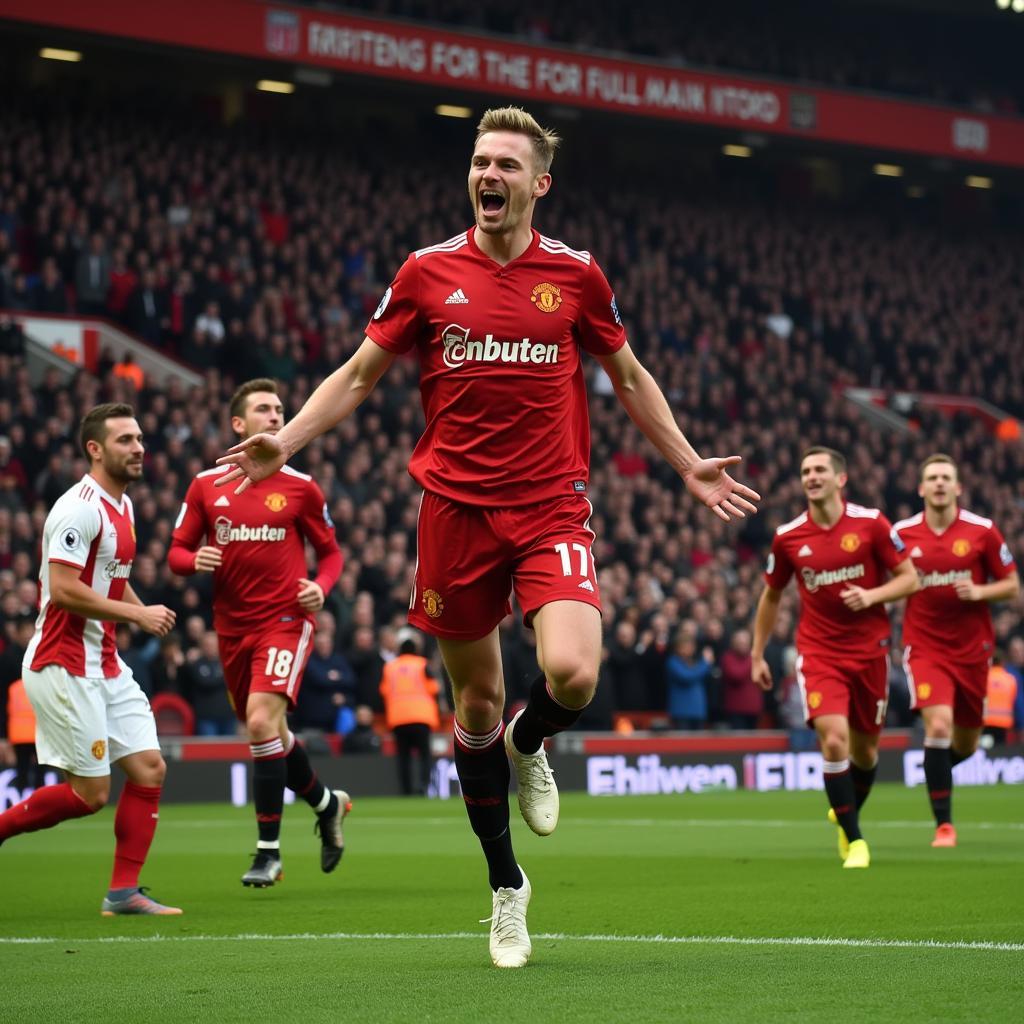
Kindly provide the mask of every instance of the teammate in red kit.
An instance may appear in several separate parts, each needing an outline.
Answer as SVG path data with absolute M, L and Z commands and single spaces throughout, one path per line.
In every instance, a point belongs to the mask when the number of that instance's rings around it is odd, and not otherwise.
M 100 910 L 103 915 L 179 915 L 182 910 L 159 904 L 138 886 L 139 875 L 155 834 L 161 790 L 166 771 L 149 702 L 116 650 L 115 622 L 129 622 L 156 636 L 165 636 L 175 622 L 174 612 L 162 605 L 143 606 L 128 581 L 136 550 L 133 505 L 125 489 L 143 474 L 142 434 L 130 405 L 106 404 L 94 407 L 82 420 L 79 441 L 89 463 L 89 473 L 58 499 L 45 520 L 42 543 L 40 613 L 23 661 L 24 685 L 36 716 L 36 745 L 40 763 L 62 768 L 68 777 L 64 784 L 42 787 L 0 816 L 0 841 L 100 811 L 110 797 L 110 763 L 115 761 L 128 777 L 118 803 L 114 826 L 116 841 L 113 876 Z
M 542 740 L 573 725 L 595 691 L 601 652 L 600 601 L 588 519 L 589 424 L 581 353 L 594 355 L 609 375 L 627 411 L 685 481 L 688 490 L 725 520 L 755 510 L 756 493 L 732 480 L 725 470 L 740 457 L 701 459 L 685 439 L 659 389 L 630 349 L 609 284 L 591 255 L 541 235 L 531 227 L 536 202 L 551 188 L 550 164 L 559 139 L 519 108 L 487 111 L 479 125 L 467 181 L 476 224 L 458 236 L 411 254 L 383 296 L 357 352 L 319 387 L 293 421 L 277 435 L 252 437 L 219 461 L 237 467 L 218 482 L 242 479 L 240 491 L 278 469 L 292 453 L 352 413 L 398 354 L 416 352 L 426 424 L 409 469 L 424 491 L 418 524 L 418 559 L 409 617 L 413 624 L 437 637 L 456 697 L 455 760 L 471 826 L 482 844 L 492 890 L 490 956 L 498 967 L 523 967 L 532 952 L 525 918 L 532 887 L 515 859 L 509 829 L 509 756 L 517 772 L 520 809 L 532 830 L 547 836 L 557 823 L 558 797 Z M 536 633 L 539 667 L 527 707 L 503 729 L 504 690 L 497 626 L 509 611 L 512 591 Z
M 925 510 L 895 526 L 918 571 L 922 589 L 908 600 L 903 628 L 904 662 L 911 690 L 912 706 L 920 708 L 925 728 L 925 776 L 936 825 L 934 847 L 954 847 L 958 841 L 951 817 L 952 768 L 975 752 L 982 729 L 987 680 L 995 639 L 988 603 L 1011 600 L 1019 594 L 1020 582 L 1012 554 L 993 522 L 957 506 L 962 490 L 955 461 L 948 455 L 935 453 L 922 463 L 919 491 Z
M 763 651 L 774 627 L 783 589 L 794 574 L 799 578 L 801 614 L 796 637 L 798 656 L 796 669 L 807 720 L 816 730 L 824 761 L 824 780 L 831 818 L 839 827 L 839 849 L 845 868 L 868 868 L 871 856 L 859 828 L 859 811 L 870 792 L 877 765 L 878 740 L 884 722 L 888 696 L 890 624 L 884 605 L 913 593 L 918 587 L 917 576 L 901 541 L 880 511 L 844 501 L 841 492 L 847 481 L 845 457 L 830 448 L 812 447 L 803 454 L 800 479 L 808 502 L 808 510 L 776 531 L 765 575 L 766 584 L 755 613 L 752 676 L 765 691 L 773 684 Z
M 214 574 L 214 621 L 226 683 L 236 715 L 246 724 L 254 765 L 253 793 L 258 829 L 257 851 L 252 865 L 242 878 L 243 885 L 263 888 L 281 878 L 280 828 L 286 784 L 315 810 L 321 841 L 321 870 L 333 872 L 343 853 L 342 822 L 351 804 L 344 790 L 329 791 L 318 779 L 303 748 L 287 728 L 286 712 L 295 706 L 305 666 L 312 651 L 316 614 L 341 573 L 342 559 L 323 494 L 310 476 L 284 466 L 241 496 L 215 487 L 225 470 L 217 467 L 199 474 L 189 487 L 172 538 L 168 564 L 181 576 L 204 570 Z M 239 386 L 230 402 L 231 426 L 240 437 L 278 432 L 285 420 L 275 381 L 259 378 Z M 320 562 L 315 580 L 306 579 L 305 541 L 312 545 Z

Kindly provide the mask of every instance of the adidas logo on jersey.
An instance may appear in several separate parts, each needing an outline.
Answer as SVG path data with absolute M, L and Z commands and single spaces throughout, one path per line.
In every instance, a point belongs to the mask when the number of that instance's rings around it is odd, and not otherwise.
M 445 301 L 445 304 L 468 304 L 469 300 L 460 287 L 451 293 Z
M 214 502 L 214 507 L 226 507 L 230 505 L 230 503 L 227 497 L 222 495 Z
M 590 592 L 594 592 L 595 588 L 589 579 L 585 579 L 579 584 L 579 588 Z
M 915 546 L 910 553 L 910 557 L 914 558 L 918 558 L 923 557 L 923 552 L 919 546 Z
M 807 557 L 811 556 L 813 552 L 809 545 L 805 544 L 798 550 L 798 557 Z

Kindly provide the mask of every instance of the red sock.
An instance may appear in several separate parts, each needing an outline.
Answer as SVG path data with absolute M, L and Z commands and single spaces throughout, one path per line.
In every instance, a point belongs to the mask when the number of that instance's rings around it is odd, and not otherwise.
M 92 808 L 66 783 L 42 787 L 35 791 L 26 799 L 0 815 L 0 842 L 20 834 L 49 828 L 63 821 L 93 814 Z
M 161 788 L 141 786 L 127 781 L 119 800 L 115 820 L 115 834 L 116 842 L 113 872 L 110 889 L 137 888 L 139 874 L 144 863 L 156 830 Z

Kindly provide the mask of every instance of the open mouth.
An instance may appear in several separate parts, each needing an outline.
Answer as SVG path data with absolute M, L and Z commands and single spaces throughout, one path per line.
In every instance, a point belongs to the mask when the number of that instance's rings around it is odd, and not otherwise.
M 483 189 L 480 194 L 480 205 L 483 211 L 490 214 L 499 212 L 505 206 L 505 197 L 500 192 L 488 189 Z

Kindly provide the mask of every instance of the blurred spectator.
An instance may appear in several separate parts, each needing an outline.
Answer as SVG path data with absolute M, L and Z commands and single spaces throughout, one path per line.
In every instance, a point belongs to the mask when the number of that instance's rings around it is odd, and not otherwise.
M 374 713 L 372 708 L 366 705 L 358 705 L 355 712 L 355 727 L 345 735 L 343 743 L 343 753 L 352 754 L 361 754 L 380 753 L 382 745 L 381 739 L 374 727 Z
M 79 312 L 88 315 L 104 315 L 107 309 L 106 302 L 109 289 L 112 264 L 111 259 L 106 247 L 106 240 L 103 234 L 95 233 L 90 237 L 88 247 L 82 251 L 76 263 L 75 276 L 76 304 Z
M 346 730 L 338 729 L 339 713 L 344 707 L 354 708 L 356 701 L 356 681 L 355 674 L 345 657 L 335 650 L 333 630 L 318 628 L 314 641 L 314 648 L 306 667 L 294 717 L 295 727 L 299 729 L 314 729 L 328 733 Z
M 200 736 L 231 736 L 236 733 L 238 722 L 228 698 L 226 684 L 218 650 L 217 635 L 211 629 L 202 633 L 198 648 L 192 648 L 186 657 L 187 693 L 194 710 L 196 734 Z
M 159 347 L 162 343 L 164 330 L 169 327 L 168 300 L 165 290 L 159 284 L 156 272 L 148 268 L 142 274 L 140 282 L 129 297 L 125 311 L 126 324 L 152 346 Z
M 674 728 L 691 730 L 704 728 L 708 720 L 707 680 L 714 669 L 714 652 L 707 647 L 698 655 L 696 635 L 691 631 L 681 631 L 676 636 L 672 655 L 667 659 L 666 668 L 668 687 L 668 710 Z
M 65 287 L 56 264 L 53 259 L 48 259 L 44 262 L 39 280 L 32 288 L 30 301 L 32 310 L 40 313 L 63 314 L 67 312 L 67 297 Z
M 752 681 L 751 635 L 748 629 L 736 629 L 731 639 L 729 649 L 722 654 L 719 662 L 721 677 L 721 702 L 723 717 L 732 729 L 755 729 L 764 706 L 763 693 Z
M 159 650 L 159 641 L 154 637 L 141 637 L 145 647 L 135 646 L 131 627 L 126 623 L 118 623 L 115 628 L 115 638 L 118 655 L 131 670 L 134 677 L 147 697 L 153 697 L 154 691 L 151 668 L 152 661 Z
M 171 693 L 181 696 L 187 696 L 188 682 L 187 673 L 185 669 L 186 661 L 182 646 L 182 636 L 175 630 L 161 638 L 159 653 L 152 667 L 153 694 Z

